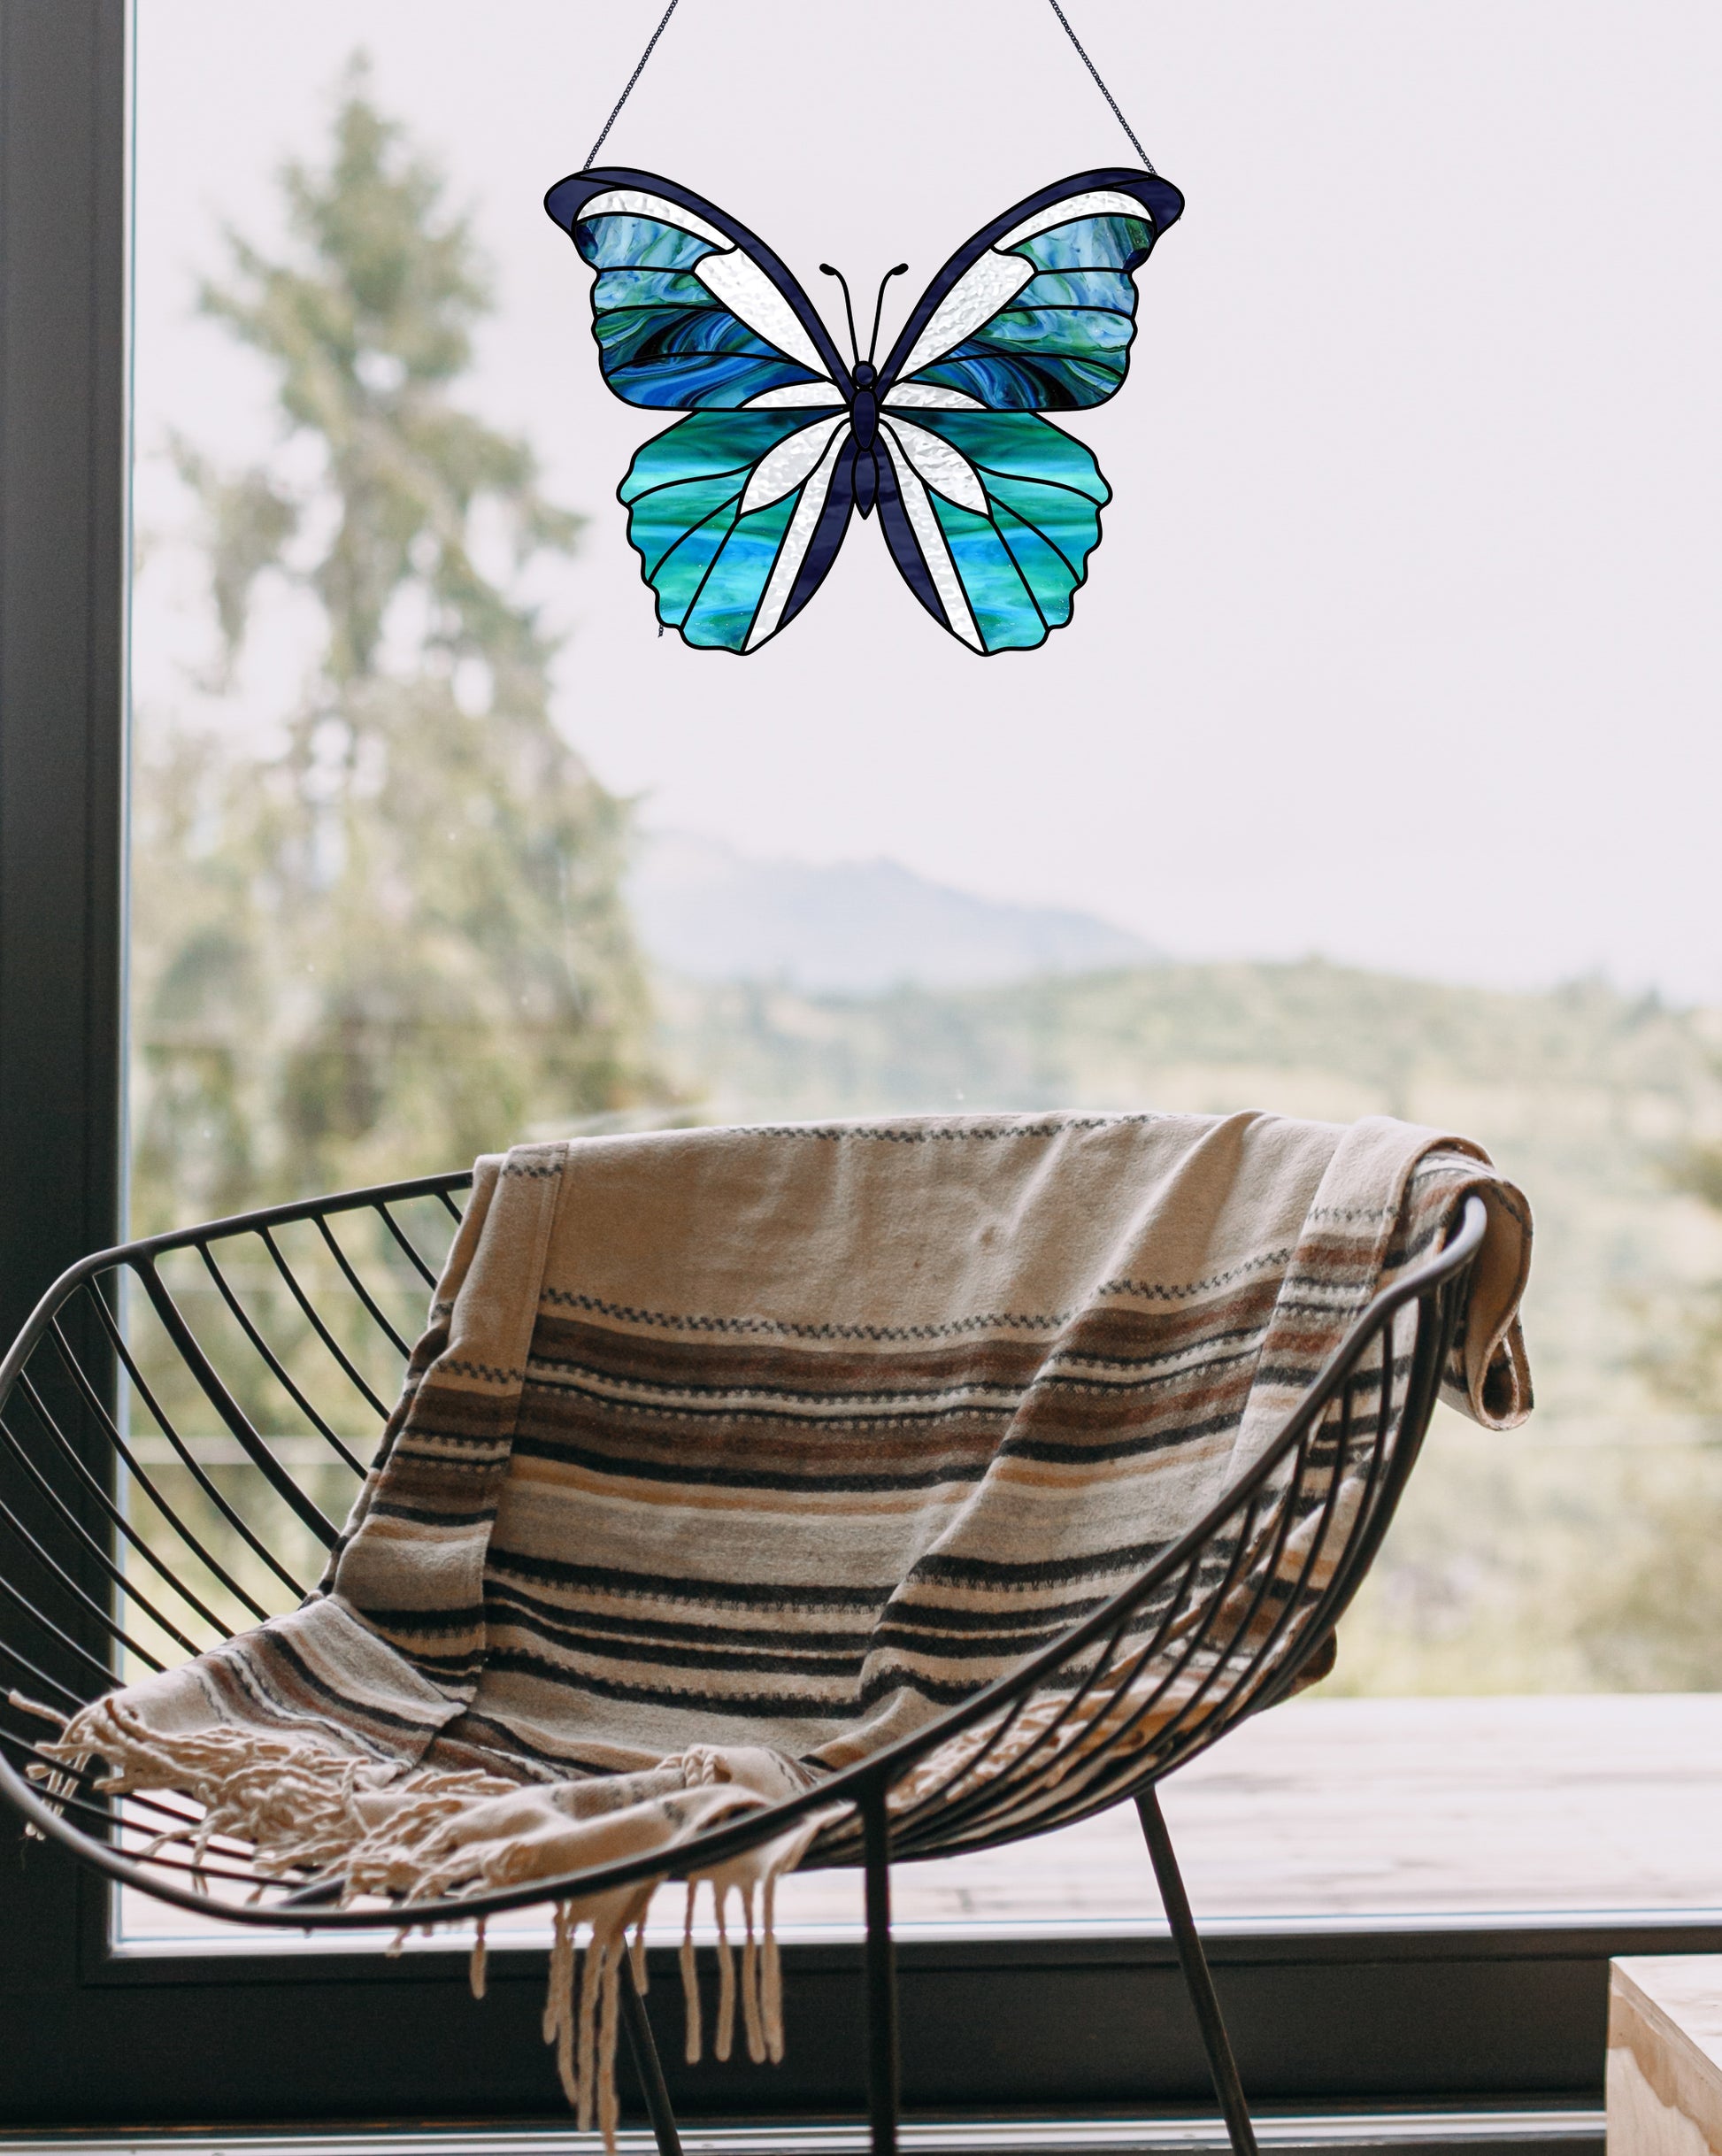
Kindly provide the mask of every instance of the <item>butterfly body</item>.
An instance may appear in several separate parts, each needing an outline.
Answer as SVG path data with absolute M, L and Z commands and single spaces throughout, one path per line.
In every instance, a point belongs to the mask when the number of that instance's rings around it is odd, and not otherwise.
M 752 652 L 788 624 L 824 581 L 852 516 L 878 516 L 889 552 L 911 591 L 938 623 L 978 653 L 1032 648 L 1067 620 L 1111 492 L 1088 450 L 1042 415 L 1103 403 L 1123 382 L 1134 327 L 1134 273 L 1183 205 L 1177 189 L 1150 173 L 1111 168 L 1077 175 L 1025 200 L 960 248 L 929 284 L 884 360 L 842 356 L 796 279 L 757 237 L 698 196 L 650 173 L 616 168 L 577 173 L 551 189 L 545 206 L 595 270 L 594 332 L 606 382 L 625 401 L 687 415 L 640 450 L 619 492 L 660 620 L 696 647 Z
M 846 452 L 850 466 L 850 481 L 856 511 L 864 520 L 871 516 L 877 499 L 879 475 L 877 450 L 879 434 L 879 400 L 870 382 L 858 382 L 849 407 L 851 440 Z M 864 361 L 857 370 L 857 375 L 867 364 Z

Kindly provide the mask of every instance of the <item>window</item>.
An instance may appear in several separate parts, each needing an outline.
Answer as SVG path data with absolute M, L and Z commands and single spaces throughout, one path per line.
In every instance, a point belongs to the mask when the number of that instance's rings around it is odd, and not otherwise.
M 113 1229 L 117 1161 L 127 38 L 136 73 L 135 687 L 130 1170 L 141 1226 L 287 1194 L 292 1178 L 327 1184 L 453 1164 L 530 1130 L 587 1119 L 817 1113 L 1082 1101 L 1449 1120 L 1494 1145 L 1539 1204 L 1532 1350 L 1544 1399 L 1523 1437 L 1434 1439 L 1368 1601 L 1343 1636 L 1338 1690 L 1265 1720 L 1169 1793 L 1231 1964 L 1249 2076 L 1280 2096 L 1581 2091 L 1610 1939 L 1710 1942 L 1718 1894 L 1680 1814 L 1657 1813 L 1610 1873 L 1608 1793 L 1591 1787 L 1569 1868 L 1485 1873 L 1462 1829 L 1445 1870 L 1395 1836 L 1334 1867 L 1336 1789 L 1354 1801 L 1386 1744 L 1421 1794 L 1431 1752 L 1632 1753 L 1665 1803 L 1680 1774 L 1706 1774 L 1714 1684 L 1703 1538 L 1678 1539 L 1711 1498 L 1702 1292 L 1719 1264 L 1703 1190 L 1718 1081 L 1695 1005 L 1715 996 L 1706 613 L 1714 534 L 1695 475 L 1716 323 L 1698 281 L 1680 272 L 1712 158 L 1690 61 L 1710 36 L 1679 10 L 1601 17 L 1577 37 L 1537 8 L 1491 26 L 1485 65 L 1449 17 L 1326 7 L 1298 33 L 1260 9 L 1218 32 L 1097 6 L 1090 39 L 1144 89 L 1126 101 L 1195 207 L 1142 281 L 1143 336 L 1124 397 L 1080 424 L 1118 491 L 1075 627 L 1036 658 L 991 666 L 945 649 L 859 527 L 817 606 L 770 652 L 735 668 L 649 631 L 611 490 L 651 418 L 612 403 L 598 385 L 585 325 L 585 277 L 535 198 L 584 149 L 642 27 L 517 3 L 473 30 L 449 7 L 296 10 L 291 24 L 141 0 L 134 32 L 119 6 L 67 0 L 51 21 L 8 1 L 0 1090 L 9 1193 L 6 1317 Z M 735 13 L 689 4 L 642 81 L 616 155 L 669 168 L 762 227 L 797 268 L 910 256 L 918 273 L 1017 194 L 1093 160 L 1106 123 L 1054 26 L 1026 4 L 914 30 L 952 40 L 949 65 L 901 70 L 851 158 L 832 158 L 834 88 L 756 74 L 772 124 L 750 135 L 705 100 L 740 65 Z M 81 1964 L 19 1960 L 20 1983 L 67 2031 L 100 2015 L 111 2046 L 100 2098 L 43 2066 L 19 2116 L 348 2112 L 411 2102 L 520 2114 L 547 2103 L 524 1956 L 488 2023 L 496 2077 L 480 2086 L 445 2033 L 466 2025 L 457 1970 L 405 1962 L 111 1951 L 106 1909 L 85 1907 Z M 339 115 L 357 174 L 398 212 L 416 157 L 448 176 L 431 231 L 468 219 L 489 305 L 420 291 L 471 358 L 436 394 L 488 431 L 531 443 L 542 477 L 497 480 L 462 534 L 504 617 L 479 633 L 426 526 L 410 533 L 391 582 L 327 604 L 341 566 L 327 432 L 283 424 L 292 355 L 223 225 L 259 259 L 334 273 L 330 248 L 289 228 L 283 158 L 325 205 Z M 1033 1863 L 906 1876 L 903 1908 L 927 2041 L 955 2013 L 952 1969 L 1028 2006 L 1065 1964 L 1061 2012 L 1088 2016 L 1101 2048 L 1085 2077 L 1020 2050 L 978 2059 L 967 2083 L 911 2052 L 915 2101 L 1165 2100 L 1197 2097 L 1140 1859 L 1129 1897 L 1108 1822 Z M 589 880 L 533 883 L 481 974 L 427 937 L 435 869 L 500 889 L 508 847 L 536 842 Z M 1409 2029 L 1419 1985 L 1471 2002 L 1443 2026 L 1348 2053 L 1312 2001 L 1361 1960 Z M 842 2099 L 836 2043 L 796 2042 L 803 2078 L 701 2083 L 701 2100 L 745 2108 Z M 240 2033 L 327 2025 L 419 2031 L 388 2069 Z M 354 358 L 346 413 L 398 420 L 413 384 L 400 338 Z M 12 1940 L 65 1936 L 74 1883 L 35 1851 Z M 242 2086 L 156 2042 L 184 2000 L 249 2061 Z M 938 86 L 960 78 L 976 113 L 1034 106 L 1032 168 L 1018 135 L 954 128 Z M 1277 1840 L 1248 1870 L 1232 1832 L 1244 1778 L 1267 1776 Z M 1637 194 L 1579 188 L 1599 139 L 1638 144 Z M 842 1939 L 808 1936 L 805 1977 L 839 1996 L 853 1968 Z M 272 911 L 255 881 L 265 837 L 301 881 Z M 1499 2068 L 1464 2047 L 1505 2010 L 1521 2047 Z M 1066 1921 L 1085 1879 L 1103 1877 L 1110 1912 L 1086 1931 Z M 439 760 L 488 742 L 480 773 L 437 792 Z M 520 787 L 499 742 L 546 759 L 552 783 Z M 842 1914 L 838 1883 L 807 1880 L 811 1923 Z M 568 631 L 554 657 L 530 644 L 529 608 Z M 548 542 L 517 576 L 521 520 Z M 1139 2057 L 1144 2017 L 1164 2023 L 1156 2062 Z M 387 790 L 405 772 L 426 797 L 401 809 Z M 589 519 L 575 552 L 550 511 Z

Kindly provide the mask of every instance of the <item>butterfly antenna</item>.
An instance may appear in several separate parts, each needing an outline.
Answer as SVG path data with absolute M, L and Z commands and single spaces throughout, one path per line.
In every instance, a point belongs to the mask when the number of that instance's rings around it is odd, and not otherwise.
M 858 359 L 858 346 L 849 286 L 842 273 L 830 265 L 822 263 L 819 265 L 821 273 L 836 278 L 842 289 L 851 351 L 852 360 Z
M 892 278 L 905 273 L 910 266 L 907 263 L 901 263 L 888 271 L 880 281 L 876 303 L 868 356 L 870 364 L 874 358 L 882 313 L 883 300 L 886 288 Z

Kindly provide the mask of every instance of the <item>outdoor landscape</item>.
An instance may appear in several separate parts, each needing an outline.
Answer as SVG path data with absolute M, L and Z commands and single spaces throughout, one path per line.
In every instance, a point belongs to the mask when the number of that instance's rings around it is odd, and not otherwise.
M 294 248 L 277 258 L 235 237 L 204 285 L 203 312 L 258 357 L 273 386 L 277 436 L 252 466 L 227 469 L 183 437 L 166 443 L 204 576 L 210 650 L 175 703 L 140 712 L 134 819 L 132 1223 L 138 1233 L 280 1198 L 458 1165 L 525 1136 L 667 1122 L 1064 1106 L 1398 1115 L 1475 1137 L 1529 1194 L 1539 1230 L 1526 1328 L 1541 1405 L 1526 1431 L 1490 1438 L 1443 1413 L 1383 1559 L 1345 1630 L 1332 1690 L 1372 1693 L 1722 1689 L 1722 1018 L 1591 980 L 1517 994 L 1303 962 L 1187 964 L 1109 921 L 944 888 L 893 862 L 756 861 L 702 834 L 651 832 L 646 810 L 609 790 L 553 712 L 555 643 L 527 588 L 532 566 L 576 551 L 580 520 L 544 496 L 529 443 L 486 425 L 462 394 L 488 288 L 470 231 L 357 69 L 347 80 L 326 153 L 285 175 Z M 255 691 L 258 622 L 273 612 L 296 623 L 304 655 L 265 724 L 227 720 Z

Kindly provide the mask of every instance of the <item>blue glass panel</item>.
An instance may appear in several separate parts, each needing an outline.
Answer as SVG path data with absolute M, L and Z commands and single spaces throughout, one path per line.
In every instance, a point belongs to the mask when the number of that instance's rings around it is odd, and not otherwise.
M 1026 257 L 1039 270 L 1119 268 L 1134 257 L 1143 257 L 1154 244 L 1154 227 L 1144 219 L 1114 216 L 1090 216 L 1057 226 L 1018 244 L 1009 250 Z
M 684 270 L 715 250 L 711 243 L 680 228 L 649 218 L 623 215 L 607 215 L 577 224 L 572 236 L 586 262 L 598 269 L 650 267 Z
M 993 521 L 935 495 L 930 498 L 986 651 L 1030 648 L 1042 642 L 1048 631 L 1022 575 Z
M 714 250 L 711 243 L 657 219 L 610 214 L 577 224 L 573 235 L 583 258 L 600 271 L 593 289 L 595 327 L 603 376 L 613 392 L 635 405 L 665 410 L 739 409 L 768 390 L 819 378 L 736 317 L 690 270 Z
M 595 281 L 592 296 L 595 313 L 627 307 L 684 305 L 708 309 L 719 304 L 711 290 L 695 276 L 680 271 L 662 271 L 627 268 L 603 271 Z
M 926 411 L 913 414 L 916 422 L 949 442 L 976 469 L 989 491 L 996 478 L 1013 479 L 1075 492 L 1092 504 L 1104 504 L 1111 492 L 1088 449 L 1072 436 L 1046 422 L 1023 416 Z
M 619 493 L 630 510 L 629 538 L 658 597 L 659 621 L 680 629 L 688 642 L 709 648 L 742 650 L 803 489 L 797 488 L 743 518 L 737 513 L 753 471 L 772 448 L 822 418 L 817 412 L 796 410 L 779 412 L 699 412 L 690 416 L 641 448 Z
M 1062 306 L 1103 309 L 1134 318 L 1139 297 L 1134 279 L 1119 269 L 1045 272 L 1035 274 L 1011 302 L 1011 310 Z
M 748 516 L 736 520 L 682 628 L 687 641 L 698 646 L 740 651 L 745 644 L 783 539 L 800 497 L 799 489 Z
M 658 618 L 665 625 L 682 628 L 711 570 L 711 566 L 734 527 L 741 492 L 737 489 L 701 523 L 680 535 L 657 570 L 647 578 L 658 597 Z
M 655 581 L 667 556 L 683 539 L 727 504 L 738 502 L 746 485 L 746 473 L 692 481 L 652 493 L 639 503 L 629 525 L 630 538 L 640 554 L 648 581 Z
M 995 522 L 1020 573 L 1041 614 L 1049 628 L 1064 627 L 1072 613 L 1072 596 L 1080 580 L 1080 572 L 1049 537 L 1011 511 L 1001 500 L 994 500 Z
M 748 473 L 770 450 L 808 424 L 813 415 L 803 411 L 700 413 L 688 418 L 646 443 L 637 453 L 618 493 L 624 504 L 634 503 L 650 491 L 721 472 Z
M 1088 558 L 1100 540 L 1099 508 L 1110 498 L 1110 489 L 1086 446 L 1035 416 L 918 412 L 915 420 L 949 443 L 973 468 L 989 504 L 988 519 L 934 495 L 933 504 L 987 651 L 1029 648 L 1070 619 L 1072 594 L 1083 580 Z

